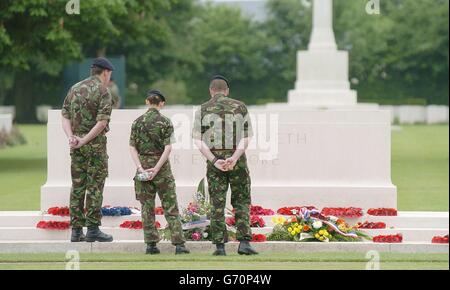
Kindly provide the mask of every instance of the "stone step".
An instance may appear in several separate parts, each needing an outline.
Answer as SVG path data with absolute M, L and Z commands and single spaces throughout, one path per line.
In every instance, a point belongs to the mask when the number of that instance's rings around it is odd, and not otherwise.
M 389 228 L 437 228 L 448 229 L 449 225 L 449 212 L 399 212 L 397 216 L 375 216 L 365 215 L 359 218 L 344 219 L 351 225 L 361 222 L 367 221 L 372 222 L 385 222 L 388 229 Z M 63 217 L 50 215 L 37 211 L 0 211 L 0 227 L 34 227 L 40 220 L 51 221 L 64 221 L 69 220 L 69 217 Z M 142 216 L 134 214 L 133 215 L 112 217 L 108 216 L 103 217 L 102 224 L 106 227 L 117 227 L 126 220 L 140 220 Z M 166 226 L 166 221 L 163 215 L 156 215 L 156 219 L 162 226 Z M 264 220 L 267 226 L 273 226 L 272 220 L 272 216 L 261 216 Z
M 414 242 L 405 242 L 398 244 L 377 243 L 365 242 L 338 242 L 332 243 L 310 242 L 306 243 L 290 242 L 265 242 L 261 243 L 251 243 L 258 252 L 295 252 L 300 253 L 321 252 L 357 252 L 366 253 L 370 251 L 406 253 L 449 253 L 449 244 L 437 244 Z M 143 253 L 145 250 L 145 244 L 141 241 L 133 241 L 123 240 L 110 243 L 72 243 L 65 241 L 48 241 L 32 240 L 28 241 L 16 240 L 9 241 L 0 241 L 0 253 L 65 253 L 68 251 L 77 251 L 81 253 L 109 253 L 113 252 L 122 253 Z M 198 253 L 211 253 L 215 247 L 209 242 L 187 242 L 187 246 L 193 254 Z M 162 253 L 173 253 L 174 249 L 170 242 L 162 241 L 158 246 Z M 228 253 L 237 252 L 238 243 L 234 242 L 226 243 L 226 249 Z
M 34 227 L 0 227 L 0 241 L 5 241 L 20 240 L 24 241 L 37 240 L 69 240 L 70 236 L 70 230 L 50 230 L 38 229 Z M 365 230 L 363 231 L 372 236 L 381 235 L 391 235 L 399 233 L 403 234 L 404 241 L 409 242 L 426 242 L 430 243 L 433 237 L 447 235 L 449 230 L 445 229 L 422 228 L 400 228 L 396 229 L 389 229 Z M 102 227 L 102 230 L 107 233 L 113 235 L 116 240 L 143 240 L 143 231 L 141 230 L 117 228 L 118 227 Z M 273 231 L 271 227 L 265 227 L 263 228 L 252 228 L 253 233 L 267 234 Z

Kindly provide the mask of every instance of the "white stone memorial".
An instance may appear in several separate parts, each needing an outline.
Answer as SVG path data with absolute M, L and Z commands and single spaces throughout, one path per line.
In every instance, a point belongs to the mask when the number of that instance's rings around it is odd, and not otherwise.
M 334 106 L 341 106 L 356 105 L 357 101 L 357 95 L 356 91 L 350 89 L 350 85 L 348 75 L 348 68 L 349 60 L 347 51 L 338 51 L 333 30 L 333 9 L 332 0 L 315 0 L 313 4 L 313 28 L 310 43 L 307 51 L 299 51 L 297 54 L 297 79 L 294 90 L 289 91 L 288 98 L 288 103 L 293 105 Z
M 349 90 L 348 73 L 348 57 L 346 52 L 337 51 L 332 28 L 332 0 L 315 0 L 314 5 L 314 23 L 311 43 L 308 52 L 299 52 L 299 73 L 296 90 L 289 93 L 289 104 L 271 104 L 264 106 L 252 106 L 250 110 L 256 133 L 248 153 L 248 157 L 252 180 L 252 203 L 275 209 L 285 206 L 302 205 L 313 205 L 319 207 L 342 207 L 355 206 L 364 208 L 377 207 L 397 207 L 396 187 L 391 182 L 390 160 L 391 148 L 391 115 L 389 110 L 380 110 L 376 104 L 356 105 L 356 92 Z M 111 130 L 108 134 L 109 174 L 105 187 L 104 204 L 118 206 L 139 205 L 135 199 L 132 179 L 135 169 L 128 151 L 128 140 L 132 121 L 146 110 L 114 110 L 112 115 Z M 193 145 L 190 137 L 194 108 L 182 106 L 163 111 L 174 123 L 177 142 L 172 153 L 171 162 L 176 181 L 178 198 L 182 206 L 191 201 L 198 183 L 205 175 L 206 166 L 203 157 Z M 61 127 L 60 111 L 54 110 L 49 112 L 48 131 L 48 175 L 46 184 L 41 188 L 41 208 L 68 205 L 70 189 L 70 160 L 67 142 Z
M 390 117 L 388 111 L 364 111 L 350 112 L 342 110 L 306 110 L 293 114 L 269 112 L 263 109 L 251 111 L 256 135 L 247 154 L 252 178 L 252 195 L 253 203 L 272 208 L 294 205 L 336 206 L 385 207 L 396 207 L 396 188 L 390 181 Z M 104 194 L 104 204 L 116 206 L 139 206 L 134 195 L 133 180 L 135 168 L 129 155 L 128 142 L 132 121 L 146 110 L 114 110 L 108 136 L 109 172 Z M 176 143 L 170 160 L 176 181 L 179 202 L 184 205 L 191 201 L 198 183 L 205 175 L 205 161 L 193 144 L 190 135 L 194 108 L 190 110 L 165 110 L 163 113 L 172 118 L 175 128 Z M 70 189 L 70 157 L 66 138 L 61 127 L 60 110 L 53 110 L 49 112 L 48 131 L 48 172 L 47 181 L 41 190 L 41 209 L 45 210 L 50 207 L 68 205 Z M 277 118 L 278 125 L 269 129 L 269 122 L 274 123 Z M 277 142 L 271 145 L 269 138 Z

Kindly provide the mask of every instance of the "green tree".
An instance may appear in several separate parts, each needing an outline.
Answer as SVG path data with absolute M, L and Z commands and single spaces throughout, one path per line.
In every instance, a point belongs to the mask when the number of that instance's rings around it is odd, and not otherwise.
M 43 86 L 42 82 L 50 81 L 53 85 L 57 85 L 62 69 L 71 61 L 80 60 L 85 56 L 96 56 L 108 53 L 120 53 L 129 50 L 135 58 L 129 56 L 130 68 L 133 76 L 142 75 L 152 71 L 152 69 L 143 70 L 144 66 L 150 67 L 152 60 L 150 55 L 158 44 L 163 43 L 166 36 L 162 25 L 156 19 L 159 14 L 170 9 L 172 2 L 177 4 L 178 0 L 155 0 L 149 1 L 115 0 L 81 1 L 80 14 L 69 15 L 64 11 L 67 1 L 55 0 L 7 0 L 0 3 L 0 52 L 2 56 L 0 60 L 0 71 L 7 71 L 14 76 L 14 84 L 10 92 L 12 103 L 16 106 L 17 118 L 18 122 L 31 122 L 35 120 L 34 108 L 39 99 Z M 139 73 L 132 71 L 137 67 Z
M 336 36 L 339 48 L 350 50 L 350 73 L 352 79 L 359 80 L 354 85 L 362 100 L 390 100 L 412 98 L 425 98 L 430 103 L 441 103 L 448 104 L 448 66 L 449 62 L 448 53 L 449 34 L 448 27 L 448 1 L 440 0 L 425 0 L 417 1 L 411 0 L 381 1 L 381 15 L 368 15 L 365 10 L 366 1 L 361 0 L 355 1 L 335 0 L 335 24 Z

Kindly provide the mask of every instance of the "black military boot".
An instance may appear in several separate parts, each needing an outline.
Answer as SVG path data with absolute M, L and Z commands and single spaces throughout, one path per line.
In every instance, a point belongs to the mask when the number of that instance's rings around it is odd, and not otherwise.
M 160 250 L 157 248 L 156 243 L 148 243 L 147 245 L 146 254 L 154 255 L 155 254 L 160 254 Z
M 248 241 L 241 241 L 239 245 L 238 252 L 238 254 L 243 255 L 255 255 L 259 253 L 257 252 L 253 249 Z
M 103 242 L 111 242 L 113 241 L 113 237 L 110 235 L 106 234 L 101 231 L 100 230 L 98 226 L 94 226 L 96 227 L 88 227 L 87 233 L 86 236 L 86 242 L 96 242 L 94 241 Z
M 180 245 L 176 245 L 175 253 L 176 255 L 179 254 L 189 254 L 190 252 L 186 247 L 184 244 L 178 244 Z
M 83 228 L 72 228 L 71 241 L 72 242 L 82 242 L 86 240 L 86 237 L 83 232 Z
M 216 249 L 214 253 L 212 254 L 215 256 L 226 256 L 225 245 L 225 244 L 221 243 L 223 244 L 216 244 Z

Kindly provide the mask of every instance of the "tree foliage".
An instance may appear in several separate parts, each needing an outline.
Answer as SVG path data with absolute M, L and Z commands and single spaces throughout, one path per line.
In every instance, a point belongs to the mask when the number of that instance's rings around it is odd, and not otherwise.
M 236 8 L 190 0 L 109 0 L 81 1 L 80 15 L 69 15 L 65 12 L 66 0 L 1 0 L 0 8 L 0 103 L 16 105 L 18 122 L 34 121 L 34 107 L 44 101 L 59 107 L 61 98 L 62 69 L 72 62 L 100 55 L 124 55 L 126 60 L 127 90 L 127 105 L 141 104 L 146 90 L 153 85 L 162 86 L 175 96 L 171 99 L 177 103 L 200 103 L 208 97 L 207 87 L 210 76 L 217 73 L 225 74 L 231 79 L 233 96 L 250 103 L 264 103 L 270 101 L 285 101 L 288 90 L 293 88 L 296 76 L 296 52 L 307 48 L 311 29 L 311 7 L 303 0 L 267 0 L 268 18 L 262 22 L 254 22 Z M 447 0 L 403 0 L 381 1 L 381 15 L 368 15 L 365 10 L 367 0 L 334 0 L 334 25 L 338 47 L 350 52 L 350 74 L 353 85 L 362 100 L 403 100 L 409 98 L 425 98 L 427 102 L 448 104 L 448 49 L 449 37 L 448 22 L 449 4 Z

